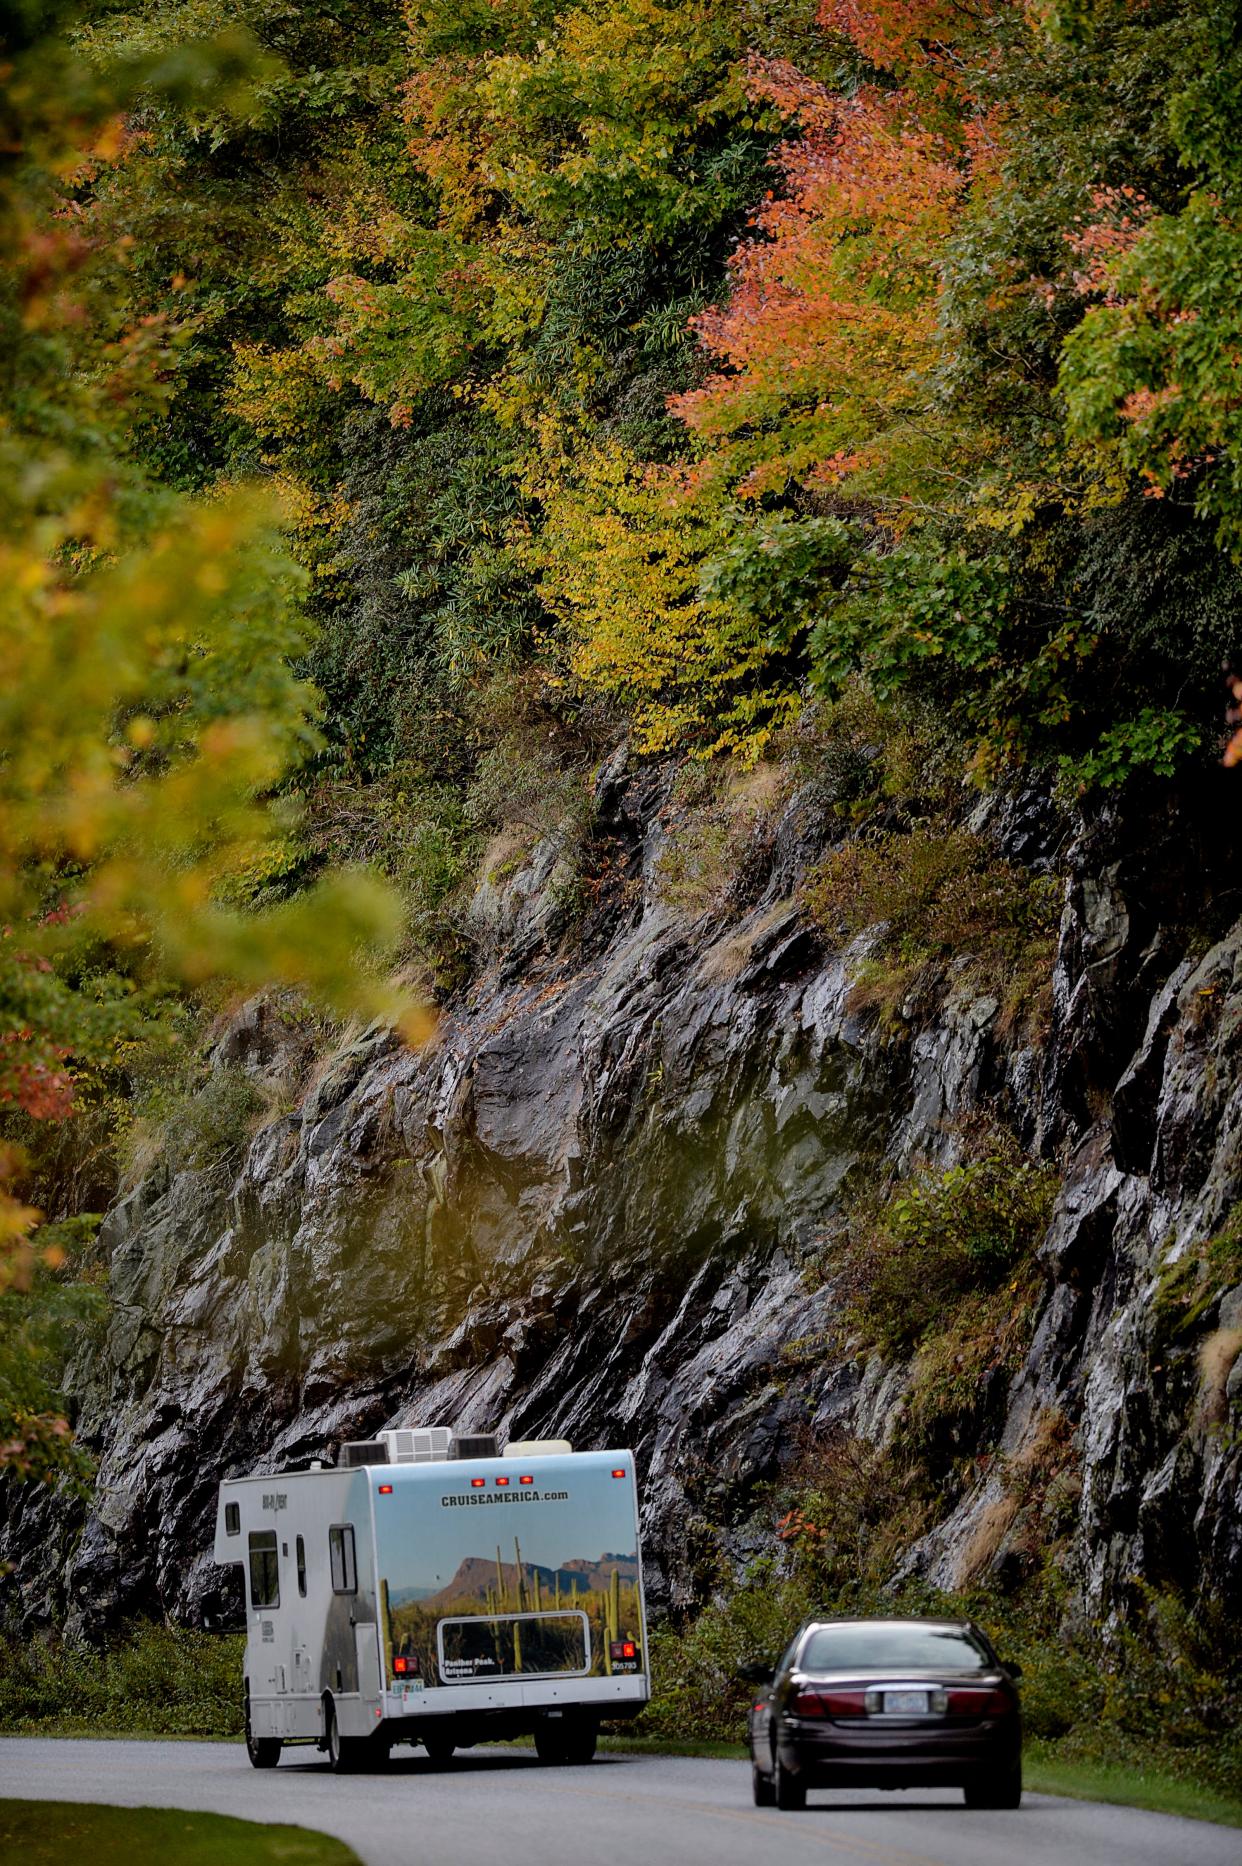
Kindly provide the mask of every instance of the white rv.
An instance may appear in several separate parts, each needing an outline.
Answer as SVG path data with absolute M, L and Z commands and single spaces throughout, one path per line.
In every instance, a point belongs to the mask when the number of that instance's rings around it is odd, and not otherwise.
M 531 1734 L 544 1761 L 590 1761 L 600 1720 L 633 1716 L 650 1696 L 634 1463 L 629 1451 L 574 1452 L 564 1441 L 507 1444 L 436 1428 L 385 1432 L 377 1440 L 343 1446 L 339 1465 L 231 1479 L 221 1484 L 214 1551 L 217 1562 L 242 1566 L 246 1598 L 245 1721 L 248 1756 L 255 1767 L 274 1767 L 285 1744 L 316 1743 L 339 1771 L 383 1763 L 394 1743 L 420 1743 L 437 1762 L 476 1742 Z

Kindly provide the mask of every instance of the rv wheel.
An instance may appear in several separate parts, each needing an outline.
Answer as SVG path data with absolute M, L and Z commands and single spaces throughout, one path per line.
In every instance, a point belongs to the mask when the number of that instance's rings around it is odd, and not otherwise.
M 572 1765 L 582 1765 L 590 1763 L 595 1755 L 598 1736 L 598 1725 L 594 1719 L 585 1719 L 570 1726 L 566 1733 L 565 1760 Z
M 577 1765 L 589 1763 L 594 1757 L 597 1742 L 598 1726 L 594 1719 L 585 1719 L 579 1722 L 547 1721 L 537 1724 L 534 1734 L 535 1748 L 540 1760 L 547 1764 L 560 1765 L 564 1764 Z
M 456 1746 L 451 1739 L 441 1736 L 428 1735 L 420 1739 L 431 1763 L 437 1767 L 445 1766 L 454 1755 Z
M 246 1748 L 251 1765 L 256 1768 L 272 1768 L 277 1765 L 282 1748 L 282 1740 L 275 1738 L 256 1738 L 252 1730 L 250 1702 L 247 1690 L 244 1700 L 244 1728 Z
M 325 1744 L 330 1768 L 337 1773 L 353 1773 L 364 1767 L 367 1759 L 367 1739 L 347 1738 L 341 1735 L 334 1704 L 329 1698 L 325 1707 Z

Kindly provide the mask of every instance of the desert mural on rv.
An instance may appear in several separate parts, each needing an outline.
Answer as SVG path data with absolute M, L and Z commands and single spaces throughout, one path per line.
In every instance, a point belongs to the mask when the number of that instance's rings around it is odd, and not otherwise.
M 553 1674 L 602 1676 L 635 1673 L 642 1669 L 643 1641 L 637 1528 L 631 1484 L 611 1483 L 607 1472 L 575 1475 L 570 1488 L 459 1489 L 449 1484 L 434 1505 L 399 1487 L 376 1504 L 385 1651 L 394 1688 L 415 1691 L 434 1686 Z M 575 1494 L 589 1486 L 591 1497 Z

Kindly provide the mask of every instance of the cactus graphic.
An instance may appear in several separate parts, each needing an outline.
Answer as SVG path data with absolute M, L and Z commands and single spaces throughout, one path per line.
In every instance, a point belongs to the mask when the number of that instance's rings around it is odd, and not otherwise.
M 606 1597 L 601 1607 L 602 1637 L 604 1668 L 607 1674 L 612 1674 L 612 1643 L 617 1640 L 620 1614 L 620 1583 L 618 1570 L 614 1568 L 611 1572 Z
M 380 1618 L 380 1639 L 381 1649 L 387 1667 L 391 1657 L 392 1649 L 391 1627 L 389 1608 L 389 1585 L 387 1579 L 381 1577 L 379 1606 Z

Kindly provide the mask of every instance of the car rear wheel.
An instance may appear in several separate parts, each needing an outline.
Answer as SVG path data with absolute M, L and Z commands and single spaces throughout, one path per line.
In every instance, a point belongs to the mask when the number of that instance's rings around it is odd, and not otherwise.
M 250 1702 L 247 1690 L 244 1702 L 244 1728 L 246 1748 L 251 1765 L 255 1768 L 272 1768 L 277 1765 L 283 1746 L 280 1738 L 259 1738 L 253 1735 Z
M 964 1797 L 967 1807 L 981 1809 L 1015 1809 L 1020 1806 L 1022 1794 L 1022 1773 L 1020 1763 L 1008 1769 L 991 1775 L 978 1777 L 964 1785 Z
M 807 1790 L 804 1782 L 792 1776 L 777 1757 L 774 1761 L 773 1774 L 773 1794 L 776 1807 L 784 1811 L 798 1811 L 806 1808 Z
M 775 1805 L 775 1792 L 771 1777 L 762 1772 L 757 1764 L 752 1764 L 752 1785 L 754 1805 L 758 1807 L 771 1807 Z

